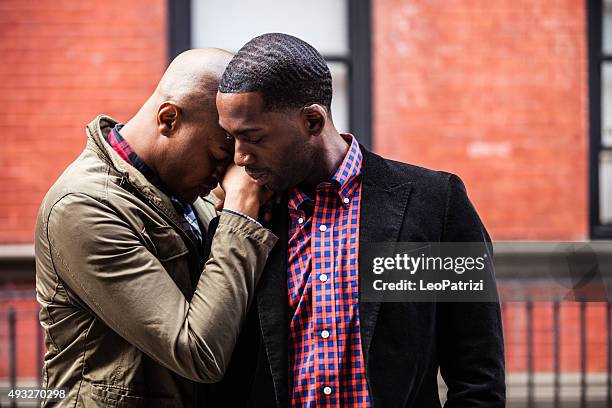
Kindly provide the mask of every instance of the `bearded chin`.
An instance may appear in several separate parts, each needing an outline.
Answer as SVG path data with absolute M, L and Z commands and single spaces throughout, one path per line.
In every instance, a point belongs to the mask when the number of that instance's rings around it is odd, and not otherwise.
M 288 183 L 284 180 L 276 178 L 274 178 L 268 183 L 264 186 L 267 190 L 275 192 L 280 192 L 284 191 L 288 189 Z
M 304 148 L 302 152 L 295 151 L 286 155 L 292 159 L 288 159 L 283 167 L 281 167 L 278 173 L 271 175 L 270 181 L 266 186 L 267 189 L 276 192 L 282 192 L 297 186 L 304 181 L 311 170 L 312 164 L 310 160 L 305 160 L 305 157 L 313 157 L 309 149 Z
M 273 174 L 269 182 L 265 186 L 266 189 L 275 192 L 282 192 L 294 187 L 293 182 L 294 182 L 295 170 L 288 169 L 283 172 L 279 173 L 284 175 L 284 177 Z M 294 177 L 288 178 L 289 175 Z

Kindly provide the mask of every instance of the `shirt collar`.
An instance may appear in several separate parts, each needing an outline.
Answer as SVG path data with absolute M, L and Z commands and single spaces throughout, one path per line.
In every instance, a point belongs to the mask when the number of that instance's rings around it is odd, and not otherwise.
M 350 134 L 340 134 L 346 142 L 350 144 L 349 148 L 341 164 L 332 177 L 332 180 L 336 181 L 339 186 L 338 192 L 339 198 L 344 206 L 348 207 L 349 202 L 345 202 L 348 197 L 350 201 L 350 197 L 359 184 L 356 180 L 361 176 L 362 168 L 362 153 L 356 138 Z
M 107 140 L 108 142 L 114 150 L 118 153 L 120 157 L 143 174 L 150 183 L 161 189 L 161 181 L 158 176 L 137 154 L 119 132 L 124 125 L 122 124 L 118 124 L 108 133 Z
M 342 162 L 333 175 L 330 180 L 326 180 L 322 182 L 317 186 L 317 190 L 322 187 L 335 191 L 342 205 L 347 209 L 350 202 L 350 197 L 359 185 L 358 179 L 361 175 L 362 169 L 362 153 L 356 138 L 350 134 L 341 134 L 341 137 L 349 144 L 349 148 Z M 311 200 L 303 191 L 296 187 L 290 192 L 289 202 L 289 206 L 295 209 L 299 208 L 304 202 Z
M 311 201 L 311 198 L 302 191 L 297 188 L 295 188 L 290 192 L 289 201 L 289 207 L 295 209 L 301 208 L 299 207 L 306 202 Z

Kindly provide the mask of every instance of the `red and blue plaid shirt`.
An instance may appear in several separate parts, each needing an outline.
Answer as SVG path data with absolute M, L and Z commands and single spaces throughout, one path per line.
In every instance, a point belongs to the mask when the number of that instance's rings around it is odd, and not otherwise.
M 362 154 L 355 138 L 350 135 L 342 135 L 350 146 L 345 158 L 330 181 L 321 182 L 316 188 L 314 200 L 295 187 L 289 195 L 288 289 L 289 304 L 293 314 L 289 328 L 289 381 L 291 406 L 310 407 L 318 406 L 333 407 L 359 406 L 366 407 L 370 405 L 361 345 L 358 305 L 358 260 Z

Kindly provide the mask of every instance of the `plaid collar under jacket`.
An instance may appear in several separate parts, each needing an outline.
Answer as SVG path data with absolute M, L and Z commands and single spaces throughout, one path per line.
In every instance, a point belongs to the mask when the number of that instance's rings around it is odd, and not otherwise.
M 362 353 L 358 307 L 358 259 L 362 153 L 356 140 L 352 135 L 344 134 L 343 138 L 350 144 L 347 154 L 331 180 L 320 183 L 316 188 L 314 200 L 295 187 L 290 193 L 288 207 L 290 222 L 288 249 L 288 288 L 289 306 L 293 313 L 289 327 L 288 339 L 289 365 L 289 383 L 291 406 L 308 407 L 326 407 L 371 406 L 366 380 L 364 361 Z
M 161 182 L 158 176 L 136 153 L 122 136 L 119 131 L 124 126 L 118 123 L 107 136 L 107 141 L 122 159 L 142 173 L 149 182 L 163 191 L 161 187 Z M 202 243 L 202 234 L 194 210 L 190 204 L 183 204 L 176 197 L 169 196 L 174 207 L 178 214 L 182 216 L 183 221 L 180 226 L 183 231 L 198 245 Z

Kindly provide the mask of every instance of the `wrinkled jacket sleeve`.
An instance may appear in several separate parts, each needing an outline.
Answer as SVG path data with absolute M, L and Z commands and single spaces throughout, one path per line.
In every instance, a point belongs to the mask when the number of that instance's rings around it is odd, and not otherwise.
M 189 379 L 202 382 L 217 382 L 224 373 L 268 255 L 277 240 L 271 232 L 239 216 L 222 213 L 215 233 L 210 255 L 191 301 L 187 301 L 157 258 L 142 244 L 133 230 L 104 204 L 84 194 L 70 194 L 56 203 L 49 215 L 47 229 L 50 252 L 57 274 L 68 286 L 105 324 L 160 364 Z
M 448 387 L 447 400 L 444 408 L 465 407 L 505 407 L 505 387 L 503 339 L 500 306 L 498 302 L 474 302 L 470 303 L 438 303 L 438 349 L 441 373 Z M 464 242 L 481 243 L 491 251 L 489 237 L 467 195 L 464 185 L 457 176 L 451 175 L 449 181 L 443 242 Z

